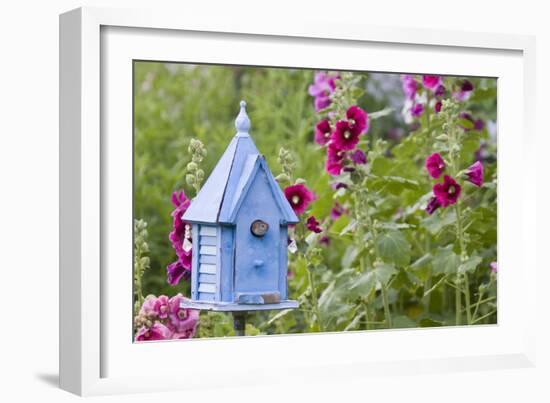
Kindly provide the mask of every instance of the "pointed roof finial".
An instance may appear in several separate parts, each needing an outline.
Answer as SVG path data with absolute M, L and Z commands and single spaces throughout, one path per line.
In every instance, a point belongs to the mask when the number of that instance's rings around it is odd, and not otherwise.
M 244 135 L 248 135 L 248 132 L 250 128 L 251 123 L 246 111 L 246 103 L 243 99 L 240 103 L 240 111 L 235 121 L 235 126 L 237 130 L 238 134 Z

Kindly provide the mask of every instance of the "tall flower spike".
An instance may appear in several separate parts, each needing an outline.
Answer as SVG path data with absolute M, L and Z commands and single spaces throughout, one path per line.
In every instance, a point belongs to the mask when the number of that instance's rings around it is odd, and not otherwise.
M 240 103 L 240 111 L 235 121 L 235 126 L 237 130 L 237 135 L 242 136 L 240 137 L 247 136 L 251 125 L 250 120 L 247 114 L 246 109 L 246 103 L 243 99 Z

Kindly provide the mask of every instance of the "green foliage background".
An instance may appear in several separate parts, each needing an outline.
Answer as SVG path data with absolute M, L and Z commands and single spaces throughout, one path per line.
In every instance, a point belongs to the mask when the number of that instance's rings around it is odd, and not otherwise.
M 318 218 L 327 218 L 334 203 L 334 191 L 324 170 L 325 152 L 313 140 L 313 128 L 318 119 L 307 91 L 315 73 L 310 70 L 134 62 L 134 217 L 148 222 L 150 267 L 142 278 L 143 294 L 173 295 L 179 292 L 189 296 L 189 283 L 184 281 L 174 287 L 166 283 L 166 266 L 177 258 L 168 239 L 172 224 L 170 197 L 173 191 L 184 189 L 187 196 L 194 196 L 193 189 L 185 183 L 185 168 L 190 159 L 187 148 L 191 138 L 199 138 L 209 151 L 203 166 L 207 176 L 235 133 L 233 124 L 241 99 L 245 99 L 252 123 L 251 134 L 260 151 L 264 154 L 275 176 L 281 171 L 276 157 L 281 146 L 291 150 L 296 160 L 295 175 L 304 179 L 317 196 L 312 212 Z M 426 140 L 440 129 L 424 114 L 417 130 L 412 132 L 403 120 L 399 109 L 390 114 L 372 121 L 364 151 L 369 151 L 369 168 L 373 174 L 387 179 L 368 182 L 375 193 L 373 211 L 377 220 L 390 227 L 377 245 L 390 269 L 379 268 L 370 278 L 357 277 L 359 259 L 364 251 L 357 248 L 349 231 L 350 217 L 344 215 L 329 227 L 331 242 L 323 251 L 318 273 L 319 301 L 327 330 L 347 330 L 384 327 L 381 298 L 375 284 L 392 278 L 389 296 L 395 327 L 434 326 L 452 324 L 454 291 L 441 280 L 445 274 L 456 271 L 456 249 L 453 245 L 454 218 L 452 209 L 441 210 L 429 217 L 422 208 L 430 193 L 433 182 L 423 168 L 424 157 L 432 153 L 433 141 Z M 460 158 L 465 167 L 473 161 L 473 155 L 482 140 L 487 143 L 486 184 L 480 192 L 468 184 L 463 187 L 465 200 L 474 208 L 466 211 L 476 223 L 469 230 L 471 253 L 479 258 L 472 271 L 473 299 L 478 286 L 492 284 L 488 264 L 496 259 L 496 145 L 485 130 L 475 131 L 463 143 Z M 393 105 L 397 110 L 403 97 L 398 75 L 370 75 L 357 73 L 366 92 L 358 101 L 359 106 L 371 113 Z M 304 310 L 254 314 L 248 334 L 301 332 L 319 330 L 308 326 Z M 476 90 L 467 107 L 476 118 L 496 121 L 496 80 L 471 78 Z M 292 299 L 302 299 L 306 308 L 308 298 L 306 265 L 304 261 L 291 255 L 289 290 Z M 200 337 L 231 335 L 228 315 L 220 314 L 201 315 Z M 375 316 L 370 327 L 362 323 L 358 300 L 364 292 L 372 293 Z M 482 304 L 480 314 L 490 313 L 493 305 Z M 425 298 L 425 292 L 440 280 L 442 284 Z M 496 323 L 496 313 L 479 322 Z M 343 195 L 338 202 L 345 204 L 349 196 Z M 492 304 L 496 304 L 496 288 Z

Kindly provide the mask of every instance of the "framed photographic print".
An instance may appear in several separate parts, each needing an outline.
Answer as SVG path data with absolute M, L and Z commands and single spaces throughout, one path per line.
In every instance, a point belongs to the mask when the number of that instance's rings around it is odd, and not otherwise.
M 526 236 L 535 224 L 526 194 L 511 184 L 531 185 L 514 167 L 513 155 L 529 155 L 530 94 L 534 87 L 532 38 L 491 34 L 473 34 L 343 26 L 330 30 L 211 20 L 207 22 L 157 12 L 80 9 L 61 15 L 61 158 L 60 378 L 62 387 L 79 395 L 180 389 L 291 380 L 293 376 L 326 377 L 326 368 L 338 368 L 338 377 L 369 375 L 374 369 L 410 373 L 440 369 L 442 361 L 447 370 L 530 366 L 533 358 L 532 327 L 524 315 L 534 299 L 527 273 L 535 269 Z M 159 369 L 154 376 L 143 377 L 142 366 Z

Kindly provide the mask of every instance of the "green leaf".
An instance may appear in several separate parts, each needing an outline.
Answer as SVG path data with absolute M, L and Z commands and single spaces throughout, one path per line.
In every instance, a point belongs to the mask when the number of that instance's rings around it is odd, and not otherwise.
M 439 327 L 444 325 L 444 322 L 440 321 L 430 318 L 427 317 L 420 320 L 420 326 L 423 327 Z
M 452 274 L 457 272 L 457 269 L 460 264 L 460 257 L 454 253 L 453 249 L 453 245 L 448 245 L 447 247 L 439 249 L 435 255 L 433 259 L 433 269 L 434 275 L 441 274 Z
M 381 285 L 386 286 L 391 278 L 397 271 L 394 265 L 392 264 L 384 264 L 382 265 L 376 266 L 374 270 L 372 270 L 377 280 Z
M 376 242 L 376 246 L 378 253 L 384 261 L 403 266 L 408 265 L 410 260 L 410 253 L 411 247 L 402 232 L 398 231 L 389 231 L 378 235 Z
M 468 260 L 464 262 L 459 266 L 458 271 L 459 273 L 474 272 L 477 267 L 481 262 L 482 258 L 478 256 L 473 256 L 468 259 Z
M 394 112 L 394 108 L 388 107 L 379 111 L 373 112 L 368 114 L 369 120 L 375 120 L 382 117 L 392 114 Z
M 422 224 L 432 235 L 436 235 L 445 227 L 455 223 L 456 219 L 456 214 L 454 210 L 453 211 L 449 211 L 445 214 L 433 214 L 427 217 L 422 220 Z
M 472 129 L 475 127 L 473 122 L 467 119 L 459 119 L 458 124 L 464 128 L 467 129 Z
M 363 273 L 356 279 L 352 283 L 349 288 L 349 296 L 351 299 L 355 299 L 359 297 L 367 297 L 376 286 L 377 280 L 375 273 L 372 270 L 367 272 Z
M 347 268 L 351 267 L 358 256 L 360 252 L 359 248 L 352 245 L 350 245 L 346 250 L 346 251 L 342 257 L 341 264 L 343 268 Z

